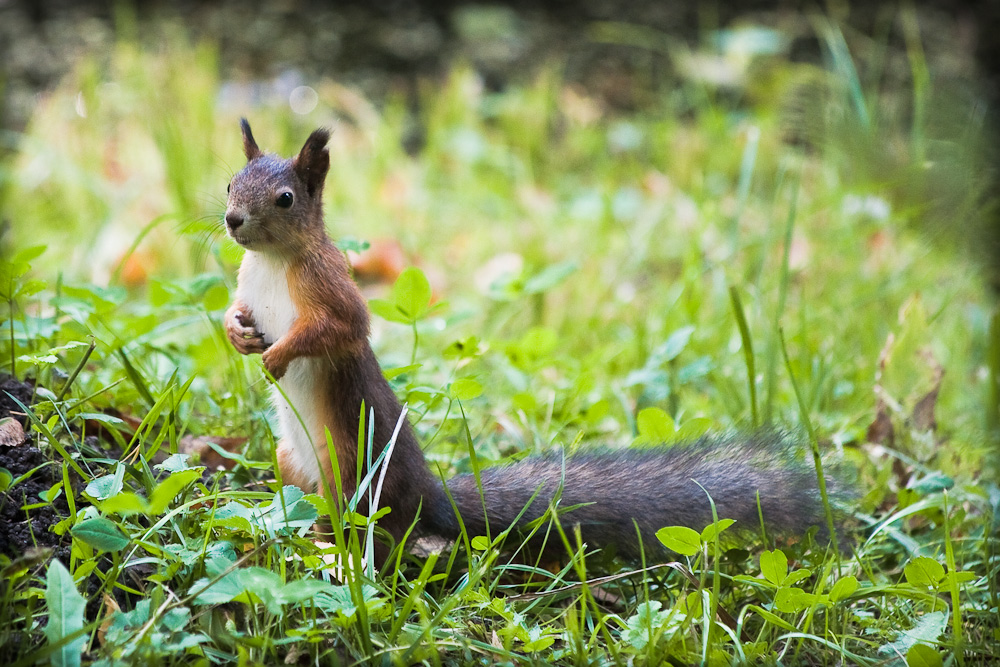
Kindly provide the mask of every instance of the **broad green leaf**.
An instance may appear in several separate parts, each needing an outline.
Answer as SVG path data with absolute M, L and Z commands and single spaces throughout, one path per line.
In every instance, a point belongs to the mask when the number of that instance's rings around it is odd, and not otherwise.
M 198 592 L 192 603 L 196 605 L 210 605 L 230 602 L 243 593 L 245 589 L 241 580 L 241 570 L 237 569 L 224 575 L 218 580 L 213 582 L 208 578 L 203 578 L 196 581 L 192 585 L 188 592 Z
M 735 520 L 729 519 L 720 519 L 717 521 L 707 526 L 701 533 L 701 540 L 707 543 L 714 541 L 716 535 L 722 532 L 735 523 Z
M 574 261 L 569 261 L 548 266 L 533 276 L 527 279 L 524 284 L 523 291 L 527 294 L 536 294 L 545 292 L 562 282 L 573 273 L 578 270 L 578 264 Z
M 372 299 L 367 302 L 372 313 L 388 321 L 405 324 L 411 323 L 411 320 L 402 313 L 394 302 L 382 299 Z
M 252 510 L 244 505 L 240 502 L 234 500 L 217 509 L 214 518 L 214 524 L 238 530 L 241 530 L 249 533 L 253 531 L 252 514 Z
M 210 546 L 206 551 L 205 569 L 208 576 L 212 578 L 216 577 L 222 574 L 236 563 L 238 558 L 234 549 L 221 549 Z
M 625 639 L 636 649 L 640 651 L 646 647 L 651 637 L 655 637 L 657 632 L 664 623 L 671 619 L 672 610 L 661 610 L 661 602 L 653 600 L 641 603 L 636 609 L 636 613 L 626 620 L 627 630 L 624 634 Z M 676 625 L 683 621 L 686 615 L 678 611 L 674 611 L 672 624 Z
M 695 330 L 695 326 L 685 326 L 673 332 L 663 344 L 655 350 L 652 356 L 656 361 L 657 366 L 676 358 L 687 346 L 691 337 Z
M 771 623 L 789 632 L 797 632 L 799 629 L 792 625 L 780 617 L 758 606 L 751 606 L 750 608 L 766 620 Z
M 57 352 L 68 351 L 81 348 L 85 348 L 90 346 L 89 342 L 75 340 L 59 346 L 50 349 L 49 351 L 53 353 Z
M 552 646 L 556 638 L 554 635 L 542 635 L 537 638 L 524 643 L 521 648 L 524 651 L 528 653 L 535 653 L 543 651 Z
M 949 582 L 953 581 L 957 584 L 967 583 L 978 578 L 976 572 L 966 571 L 960 571 L 958 572 L 951 572 L 946 575 L 946 577 Z
M 829 594 L 831 602 L 837 602 L 847 598 L 853 594 L 858 588 L 858 579 L 852 575 L 848 575 L 838 580 L 831 589 Z
M 913 627 L 899 632 L 895 641 L 881 646 L 878 650 L 878 654 L 892 656 L 907 655 L 912 647 L 919 643 L 929 644 L 936 642 L 947 629 L 948 617 L 947 613 L 939 611 L 924 614 L 917 617 Z
M 51 645 L 67 637 L 81 631 L 84 626 L 85 599 L 78 591 L 71 575 L 58 560 L 53 559 L 47 571 L 45 599 L 48 609 L 48 622 L 43 632 Z M 82 653 L 87 641 L 87 634 L 82 634 L 61 647 L 51 654 L 52 664 L 61 667 L 76 667 L 80 665 Z
M 311 527 L 319 517 L 315 506 L 304 498 L 304 494 L 298 487 L 289 485 L 283 488 L 280 497 L 277 492 L 268 504 L 249 508 L 238 502 L 230 502 L 216 511 L 215 520 L 217 524 L 251 533 L 261 532 L 269 537 L 296 532 Z M 367 524 L 371 518 L 361 515 L 357 515 L 361 525 Z M 355 513 L 347 513 L 344 518 L 349 518 Z M 388 512 L 388 508 L 383 508 L 382 514 Z M 377 513 L 372 519 L 381 515 Z
M 461 378 L 452 382 L 449 392 L 452 398 L 462 401 L 467 401 L 476 398 L 482 394 L 483 388 L 479 382 L 470 378 Z
M 149 506 L 145 499 L 131 492 L 122 492 L 98 504 L 100 511 L 106 514 L 116 514 L 124 516 L 139 514 L 149 514 Z
M 269 570 L 255 566 L 231 571 L 204 590 L 199 590 L 207 585 L 212 579 L 204 578 L 198 581 L 190 588 L 191 592 L 200 591 L 194 601 L 195 605 L 220 604 L 236 600 L 249 603 L 259 600 L 275 615 L 280 614 L 282 605 L 299 603 L 322 594 L 335 594 L 337 587 L 321 580 L 309 579 L 283 583 L 279 575 Z
M 801 589 L 792 587 L 780 587 L 777 592 L 774 601 L 774 608 L 784 613 L 796 613 L 812 606 L 818 602 L 819 596 L 805 592 Z
M 244 590 L 260 599 L 272 614 L 280 614 L 281 610 L 280 592 L 284 585 L 279 575 L 261 567 L 251 567 L 236 571 L 239 581 Z
M 761 572 L 768 581 L 776 585 L 781 585 L 787 575 L 787 558 L 781 550 L 777 549 L 773 551 L 765 551 L 760 554 L 760 564 Z
M 791 586 L 811 576 L 811 571 L 807 568 L 800 568 L 788 574 L 781 583 L 784 586 Z
M 945 576 L 945 571 L 943 566 L 935 560 L 930 558 L 921 556 L 913 559 L 904 567 L 904 575 L 908 583 L 915 586 L 922 587 L 936 587 L 941 583 Z
M 78 522 L 71 530 L 72 535 L 93 547 L 105 551 L 119 551 L 129 545 L 129 540 L 121 531 L 116 524 L 104 517 L 98 517 Z
M 705 418 L 692 418 L 684 421 L 676 431 L 672 439 L 679 442 L 692 441 L 696 440 L 706 434 L 712 428 L 713 424 L 712 420 Z
M 162 625 L 173 632 L 180 632 L 185 628 L 190 618 L 191 610 L 185 607 L 169 609 L 161 618 Z
M 123 488 L 123 482 L 125 470 L 124 466 L 118 462 L 114 473 L 97 478 L 91 481 L 85 488 L 84 493 L 98 501 L 107 499 L 121 492 Z
M 943 663 L 941 656 L 938 652 L 926 644 L 918 643 L 909 648 L 906 654 L 906 661 L 907 667 L 941 667 Z
M 350 236 L 342 236 L 336 240 L 337 247 L 343 252 L 351 252 L 360 253 L 365 251 L 370 247 L 370 243 L 368 240 L 360 239 Z
M 472 336 L 456 341 L 443 350 L 442 354 L 446 358 L 473 358 L 482 354 L 485 350 L 486 346 L 481 344 L 478 338 L 474 336 Z
M 218 283 L 208 288 L 202 296 L 202 304 L 206 311 L 215 311 L 223 309 L 228 305 L 229 299 L 229 292 L 224 284 Z
M 303 499 L 305 495 L 299 487 L 291 485 L 286 485 L 273 498 L 271 502 L 260 510 L 260 515 L 256 517 L 258 525 L 270 536 L 292 533 L 302 529 L 308 529 L 314 524 L 318 517 L 318 512 L 313 504 Z M 383 508 L 371 518 L 373 520 L 387 512 L 389 508 Z
M 682 526 L 672 526 L 663 528 L 657 531 L 656 536 L 662 544 L 668 548 L 684 556 L 691 556 L 696 554 L 701 546 L 701 537 L 698 532 L 690 528 Z
M 157 515 L 163 512 L 174 498 L 187 486 L 201 477 L 204 468 L 199 467 L 185 470 L 171 474 L 160 482 L 150 495 L 149 502 L 149 510 L 151 515 Z
M 328 613 L 337 613 L 349 617 L 353 616 L 357 609 L 349 587 L 345 586 L 333 586 L 329 591 L 318 594 L 314 601 L 317 607 Z M 381 605 L 382 601 L 378 596 L 378 589 L 366 584 L 362 586 L 362 598 L 369 609 Z
M 335 587 L 331 583 L 317 579 L 303 579 L 290 582 L 286 584 L 281 588 L 279 598 L 282 604 L 295 604 L 300 603 L 317 595 L 324 592 L 329 592 Z
M 41 255 L 48 248 L 44 245 L 35 245 L 23 249 L 17 252 L 13 257 L 12 261 L 16 263 L 24 262 L 25 263 L 29 263 Z
M 57 363 L 59 358 L 54 355 L 48 354 L 43 354 L 39 355 L 22 355 L 17 358 L 19 361 L 27 364 L 45 366 Z
M 421 318 L 428 309 L 432 295 L 431 287 L 424 273 L 418 267 L 408 267 L 398 277 L 392 289 L 392 300 L 401 313 L 412 322 Z
M 44 501 L 48 503 L 52 503 L 56 499 L 62 494 L 62 482 L 58 482 L 48 489 L 38 493 L 39 497 Z
M 907 488 L 922 495 L 927 495 L 940 492 L 954 487 L 954 480 L 943 473 L 938 472 L 934 472 L 925 476 Z
M 23 361 L 27 363 L 47 365 L 55 363 L 59 360 L 57 353 L 69 351 L 82 347 L 89 347 L 89 344 L 81 341 L 72 341 L 67 344 L 51 348 L 46 352 L 33 355 L 23 355 L 17 358 L 19 361 Z M 21 293 L 20 296 L 28 296 L 30 295 Z
M 667 442 L 672 439 L 676 431 L 675 424 L 671 416 L 659 407 L 648 407 L 641 410 L 637 416 L 636 421 L 639 434 L 637 441 L 646 444 L 655 444 Z
M 198 466 L 193 466 L 188 464 L 189 459 L 192 458 L 190 454 L 177 453 L 170 456 L 161 463 L 153 467 L 158 470 L 164 470 L 168 472 L 173 473 L 191 469 L 198 469 Z
M 97 422 L 108 425 L 119 425 L 125 423 L 123 419 L 102 413 L 82 412 L 76 414 L 74 418 Z
M 519 346 L 522 352 L 528 353 L 536 357 L 547 357 L 557 348 L 559 341 L 557 332 L 550 328 L 546 327 L 531 327 L 524 335 L 519 342 Z
M 170 302 L 174 297 L 176 292 L 172 285 L 156 279 L 150 281 L 148 288 L 148 300 L 153 307 L 158 308 Z
M 413 364 L 392 368 L 383 368 L 383 375 L 386 380 L 391 380 L 401 375 L 412 372 L 421 368 L 422 364 Z
M 484 551 L 489 548 L 490 542 L 487 536 L 479 535 L 472 538 L 471 543 L 471 547 L 476 550 L 480 551 Z

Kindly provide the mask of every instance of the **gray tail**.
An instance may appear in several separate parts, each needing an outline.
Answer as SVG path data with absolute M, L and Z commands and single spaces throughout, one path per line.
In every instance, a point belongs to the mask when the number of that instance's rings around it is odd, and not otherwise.
M 736 525 L 727 533 L 760 533 L 762 518 L 768 533 L 801 534 L 816 525 L 825 534 L 825 516 L 814 468 L 786 435 L 767 430 L 754 433 L 704 437 L 692 443 L 562 457 L 552 456 L 530 458 L 484 470 L 481 474 L 482 496 L 473 474 L 459 475 L 447 483 L 469 536 L 488 534 L 495 535 L 516 523 L 519 528 L 544 515 L 553 505 L 559 513 L 560 524 L 571 534 L 572 525 L 579 525 L 584 542 L 591 546 L 616 547 L 620 554 L 637 554 L 640 534 L 646 551 L 660 548 L 654 532 L 666 526 L 686 526 L 699 531 L 712 522 L 711 496 L 720 519 L 736 519 Z M 458 524 L 450 501 L 428 503 L 425 517 L 436 531 L 453 537 L 458 531 Z M 827 483 L 836 496 L 833 483 Z

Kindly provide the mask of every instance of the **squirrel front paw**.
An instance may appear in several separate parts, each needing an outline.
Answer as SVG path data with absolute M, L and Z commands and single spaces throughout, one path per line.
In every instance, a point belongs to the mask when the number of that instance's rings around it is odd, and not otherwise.
M 225 325 L 227 335 L 231 343 L 239 353 L 246 355 L 263 353 L 269 348 L 269 344 L 265 342 L 263 338 L 264 334 L 256 329 L 253 318 L 238 308 L 232 308 L 227 314 Z
M 264 366 L 266 370 L 272 377 L 276 381 L 280 380 L 284 375 L 287 370 L 289 362 L 279 355 L 280 349 L 272 347 L 263 353 L 262 360 Z

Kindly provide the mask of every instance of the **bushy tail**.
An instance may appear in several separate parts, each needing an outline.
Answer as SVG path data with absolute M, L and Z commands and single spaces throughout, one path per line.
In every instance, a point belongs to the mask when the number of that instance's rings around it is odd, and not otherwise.
M 559 515 L 564 529 L 578 523 L 584 541 L 591 546 L 616 547 L 619 553 L 636 554 L 639 547 L 636 525 L 641 533 L 644 549 L 658 549 L 655 532 L 664 526 L 684 525 L 699 531 L 713 521 L 709 494 L 716 505 L 718 517 L 735 519 L 742 532 L 759 532 L 761 513 L 768 531 L 778 533 L 803 533 L 813 526 L 826 526 L 815 471 L 784 435 L 769 431 L 704 438 L 693 443 L 562 457 L 552 456 L 531 458 L 481 471 L 482 497 L 473 474 L 459 475 L 447 483 L 470 536 L 486 534 L 487 516 L 492 536 L 517 522 L 520 528 L 545 513 L 558 495 L 557 509 L 573 508 Z M 427 503 L 425 519 L 436 532 L 454 537 L 459 528 L 450 501 Z

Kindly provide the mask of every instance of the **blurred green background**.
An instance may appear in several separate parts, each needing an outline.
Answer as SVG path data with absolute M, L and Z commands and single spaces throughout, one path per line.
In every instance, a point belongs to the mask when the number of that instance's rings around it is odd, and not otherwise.
M 97 334 L 104 359 L 125 348 L 137 353 L 149 378 L 196 375 L 192 414 L 209 414 L 207 429 L 237 429 L 244 418 L 221 407 L 240 403 L 250 369 L 229 351 L 217 328 L 241 254 L 219 227 L 227 180 L 242 164 L 236 120 L 248 116 L 263 147 L 288 155 L 319 124 L 334 128 L 326 206 L 330 231 L 348 247 L 386 242 L 405 264 L 419 264 L 448 308 L 424 323 L 425 368 L 398 388 L 433 414 L 434 398 L 420 387 L 446 385 L 456 374 L 487 378 L 496 389 L 480 431 L 498 419 L 523 445 L 572 436 L 581 419 L 586 439 L 620 438 L 637 430 L 632 414 L 642 406 L 660 406 L 680 423 L 688 415 L 721 426 L 761 421 L 801 422 L 782 368 L 778 331 L 783 327 L 793 360 L 807 377 L 808 407 L 837 442 L 861 441 L 876 409 L 879 358 L 891 352 L 890 337 L 917 331 L 892 397 L 901 414 L 934 386 L 938 364 L 948 371 L 939 399 L 964 443 L 979 442 L 997 424 L 989 326 L 993 305 L 987 286 L 995 278 L 995 159 L 989 43 L 990 8 L 951 13 L 932 6 L 834 6 L 805 11 L 786 5 L 671 7 L 662 2 L 577 9 L 565 4 L 351 4 L 271 3 L 249 11 L 236 4 L 120 4 L 4 4 L 3 151 L 0 155 L 0 203 L 6 256 L 30 250 L 33 277 L 44 279 L 52 302 L 9 304 L 12 347 L 37 355 L 73 333 Z M 407 330 L 377 321 L 375 343 L 388 366 L 403 366 L 413 353 Z M 474 336 L 481 344 L 456 366 L 445 354 L 451 344 Z M 742 294 L 750 341 L 736 327 L 730 287 Z M 383 292 L 399 267 L 373 276 L 372 294 Z M 746 368 L 742 350 L 755 341 L 756 368 Z
M 731 664 L 754 658 L 829 663 L 852 659 L 844 646 L 878 663 L 915 649 L 912 664 L 940 664 L 939 649 L 987 664 L 997 652 L 996 519 L 1000 495 L 1000 342 L 996 127 L 997 4 L 825 3 L 516 2 L 491 4 L 384 1 L 336 4 L 283 1 L 250 7 L 242 3 L 0 3 L 0 379 L 29 402 L 39 466 L 23 476 L 0 468 L 0 480 L 13 489 L 39 471 L 64 473 L 35 504 L 64 532 L 44 536 L 71 556 L 69 574 L 40 588 L 41 564 L 25 563 L 0 594 L 0 656 L 38 660 L 60 636 L 42 639 L 38 617 L 52 616 L 63 590 L 90 597 L 87 619 L 115 620 L 117 631 L 89 639 L 93 656 L 273 664 L 288 659 L 435 661 L 540 655 L 567 665 L 596 660 Z M 248 520 L 222 527 L 207 496 L 244 515 L 273 501 L 273 433 L 259 358 L 237 355 L 220 326 L 242 253 L 221 230 L 227 182 L 243 164 L 239 117 L 247 117 L 262 148 L 289 156 L 318 125 L 333 129 L 325 202 L 328 230 L 351 255 L 367 296 L 392 301 L 426 297 L 413 318 L 373 316 L 372 341 L 393 388 L 405 402 L 431 465 L 445 477 L 473 469 L 469 447 L 484 464 L 528 453 L 592 447 L 665 445 L 706 432 L 773 425 L 810 440 L 857 485 L 849 511 L 867 533 L 852 555 L 791 544 L 792 575 L 734 549 L 709 563 L 726 571 L 722 605 L 759 632 L 753 641 L 699 629 L 706 591 L 683 580 L 623 582 L 618 601 L 574 586 L 583 569 L 530 573 L 570 593 L 551 598 L 507 599 L 513 567 L 481 544 L 434 572 L 435 556 L 363 580 L 355 562 L 345 603 L 324 609 L 274 601 L 280 583 L 308 584 L 327 568 L 303 521 L 298 538 L 265 541 Z M 240 447 L 231 470 L 150 472 L 159 455 L 204 436 L 230 436 Z M 237 593 L 202 596 L 204 580 L 227 568 L 255 575 L 271 606 L 233 601 Z M 103 485 L 136 501 L 128 513 L 93 504 Z M 80 516 L 106 527 L 112 542 L 79 535 Z M 768 599 L 778 587 L 797 596 L 782 609 Z

